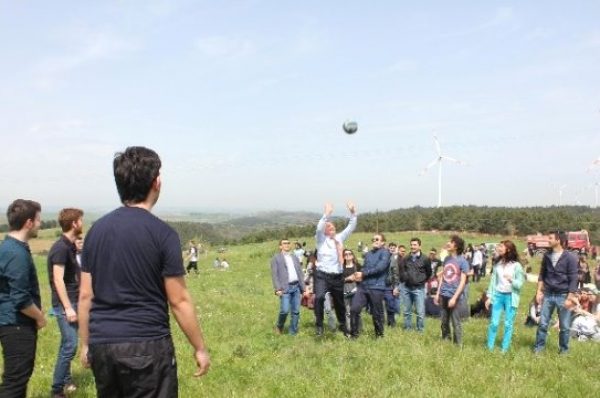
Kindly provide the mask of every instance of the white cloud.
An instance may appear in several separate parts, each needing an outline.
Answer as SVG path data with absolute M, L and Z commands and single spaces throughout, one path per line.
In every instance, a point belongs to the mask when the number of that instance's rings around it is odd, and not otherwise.
M 224 59 L 235 59 L 250 56 L 255 54 L 257 50 L 256 47 L 252 41 L 247 39 L 234 38 L 223 36 L 212 36 L 197 39 L 194 46 L 205 56 L 209 58 Z
M 69 72 L 73 70 L 93 63 L 102 60 L 114 58 L 124 53 L 130 52 L 139 49 L 139 44 L 109 32 L 93 32 L 76 35 L 79 42 L 71 53 L 48 57 L 42 60 L 35 68 L 38 86 L 45 88 L 52 87 Z

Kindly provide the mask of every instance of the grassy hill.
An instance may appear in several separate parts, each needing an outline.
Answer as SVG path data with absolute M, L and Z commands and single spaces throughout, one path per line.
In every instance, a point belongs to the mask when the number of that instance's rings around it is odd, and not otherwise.
M 419 397 L 512 396 L 595 396 L 600 389 L 597 360 L 600 356 L 600 344 L 572 342 L 569 356 L 558 356 L 557 332 L 551 330 L 546 353 L 538 357 L 530 353 L 536 330 L 523 326 L 527 303 L 533 295 L 535 287 L 531 282 L 525 285 L 515 327 L 512 349 L 508 354 L 490 353 L 485 349 L 487 319 L 472 319 L 464 324 L 464 347 L 460 349 L 440 340 L 440 322 L 427 318 L 424 335 L 397 329 L 385 329 L 385 338 L 375 341 L 370 317 L 363 315 L 365 331 L 357 341 L 349 341 L 340 334 L 328 332 L 321 339 L 314 337 L 314 317 L 311 311 L 302 308 L 299 336 L 273 335 L 273 328 L 279 305 L 271 286 L 269 260 L 277 250 L 277 241 L 229 247 L 226 255 L 231 267 L 228 271 L 215 270 L 210 263 L 215 254 L 211 252 L 200 260 L 200 275 L 187 278 L 188 286 L 194 297 L 212 359 L 212 368 L 208 375 L 197 380 L 192 377 L 194 367 L 191 351 L 183 335 L 174 323 L 172 328 L 177 350 L 181 397 L 380 397 L 403 396 Z M 48 396 L 59 338 L 56 321 L 51 318 L 47 327 L 40 332 L 36 368 L 30 383 L 29 396 Z M 75 381 L 80 387 L 75 396 L 92 398 L 95 394 L 91 372 L 81 368 L 77 360 L 73 367 Z M 44 305 L 47 311 L 49 293 L 44 257 L 36 257 Z M 424 248 L 439 247 L 447 240 L 447 234 L 420 233 Z M 388 240 L 407 244 L 412 234 L 407 233 L 386 233 Z M 486 288 L 489 277 L 471 286 L 471 302 Z M 352 235 L 347 246 L 355 248 L 359 240 L 370 241 L 371 234 L 358 233 Z M 466 235 L 467 241 L 500 241 L 501 236 Z M 312 245 L 312 238 L 290 237 L 305 240 Z M 534 269 L 540 266 L 533 260 Z

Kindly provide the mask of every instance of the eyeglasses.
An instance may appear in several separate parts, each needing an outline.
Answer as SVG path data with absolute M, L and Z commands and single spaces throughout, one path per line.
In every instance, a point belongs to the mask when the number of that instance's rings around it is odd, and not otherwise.
M 378 242 L 382 240 L 379 238 L 372 238 L 372 242 Z
M 285 241 L 280 244 L 284 245 L 288 245 L 291 243 L 289 242 L 285 242 Z
M 348 253 L 344 253 L 344 256 L 353 256 L 353 253 L 347 252 Z

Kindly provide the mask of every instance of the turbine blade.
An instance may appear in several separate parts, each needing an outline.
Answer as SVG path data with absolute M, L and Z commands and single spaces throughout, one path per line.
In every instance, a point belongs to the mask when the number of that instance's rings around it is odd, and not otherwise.
M 441 153 L 441 148 L 439 142 L 436 135 L 433 136 L 434 140 L 436 149 L 438 156 L 442 156 Z
M 447 160 L 454 163 L 463 165 L 467 165 L 467 163 L 461 160 L 456 159 L 451 157 L 443 156 L 441 156 L 442 161 L 443 160 Z
M 419 174 L 419 175 L 423 175 L 426 174 L 429 169 L 436 165 L 439 161 L 439 159 L 437 159 L 431 162 L 423 169 L 421 171 Z
M 599 157 L 593 161 L 592 162 L 589 166 L 588 165 L 587 171 L 591 171 L 593 169 L 597 166 L 600 166 L 600 157 Z

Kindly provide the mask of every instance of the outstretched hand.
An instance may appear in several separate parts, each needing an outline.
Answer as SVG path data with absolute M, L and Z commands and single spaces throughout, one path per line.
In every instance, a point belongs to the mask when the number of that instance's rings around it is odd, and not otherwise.
M 348 202 L 347 203 L 347 207 L 351 214 L 355 214 L 356 212 L 356 207 L 354 203 L 350 201 Z
M 324 209 L 324 213 L 326 216 L 330 216 L 333 212 L 333 206 L 330 202 L 326 203 Z

